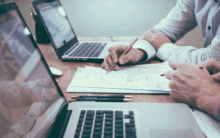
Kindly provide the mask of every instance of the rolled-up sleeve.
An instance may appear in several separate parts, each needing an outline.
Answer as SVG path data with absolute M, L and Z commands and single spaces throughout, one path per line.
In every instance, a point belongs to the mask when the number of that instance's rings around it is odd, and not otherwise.
M 178 1 L 175 7 L 171 10 L 167 16 L 163 19 L 155 26 L 153 28 L 163 33 L 174 43 L 182 37 L 188 32 L 197 26 L 197 24 L 195 14 L 195 1 L 193 0 L 178 0 Z
M 207 59 L 212 58 L 218 61 L 220 61 L 220 35 L 217 35 L 212 41 L 211 45 L 205 48 L 198 48 L 200 49 L 190 46 L 178 46 L 174 44 L 164 44 L 157 52 L 156 56 L 162 60 L 164 61 L 169 60 L 167 61 L 172 60 L 174 59 L 183 61 L 196 64 L 200 64 L 207 60 Z

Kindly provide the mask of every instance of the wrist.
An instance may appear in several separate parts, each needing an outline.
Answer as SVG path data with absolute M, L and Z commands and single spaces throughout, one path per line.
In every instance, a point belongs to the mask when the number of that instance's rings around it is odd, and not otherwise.
M 217 119 L 220 120 L 219 111 L 220 113 L 220 98 L 219 89 L 215 89 L 214 87 L 210 86 L 209 90 L 205 90 L 202 94 L 201 92 L 200 98 L 197 99 L 197 107 L 202 110 L 203 110 Z
M 147 60 L 148 56 L 148 55 L 144 50 L 140 49 L 138 49 L 140 57 L 139 61 L 137 62 L 142 62 Z

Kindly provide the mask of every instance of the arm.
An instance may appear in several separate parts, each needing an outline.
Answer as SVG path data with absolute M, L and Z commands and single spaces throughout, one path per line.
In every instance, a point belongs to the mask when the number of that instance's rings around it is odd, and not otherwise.
M 176 5 L 169 13 L 165 18 L 160 21 L 157 25 L 153 27 L 153 30 L 151 30 L 143 34 L 143 39 L 150 43 L 155 49 L 156 51 L 162 46 L 166 44 L 168 44 L 167 45 L 166 49 L 171 45 L 181 38 L 182 37 L 188 32 L 197 26 L 197 24 L 194 12 L 195 7 L 195 3 L 194 0 L 179 0 Z M 138 48 L 141 48 L 147 52 L 145 53 L 149 53 L 149 51 L 146 51 L 142 46 Z M 149 45 L 146 45 L 146 47 L 149 47 Z M 163 54 L 163 52 L 160 53 Z M 161 57 L 159 56 L 158 56 L 159 58 Z M 158 31 L 153 31 L 156 30 Z
M 159 49 L 157 53 L 157 57 L 164 61 L 167 60 L 172 60 L 174 59 L 189 62 L 189 63 L 200 64 L 207 60 L 208 59 L 212 58 L 218 61 L 220 61 L 220 36 L 216 36 L 212 41 L 211 45 L 205 48 L 197 48 L 190 46 L 183 47 L 174 45 L 175 44 L 165 44 Z

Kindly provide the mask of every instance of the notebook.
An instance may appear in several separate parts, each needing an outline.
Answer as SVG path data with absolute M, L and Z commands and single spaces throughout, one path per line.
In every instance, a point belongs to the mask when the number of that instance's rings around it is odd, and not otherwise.
M 51 1 L 43 0 L 32 1 L 33 7 L 34 7 L 44 26 L 47 32 L 58 57 L 63 60 L 81 60 L 81 61 L 85 60 L 87 61 L 102 62 L 107 55 L 108 53 L 108 48 L 119 44 L 123 44 L 128 45 L 128 43 L 114 42 L 103 42 L 93 41 L 79 42 L 77 37 L 68 19 L 63 7 L 62 6 L 59 0 L 49 0 Z
M 1 73 L 0 82 L 0 91 L 1 95 L 0 100 L 0 138 L 26 137 L 48 138 L 91 138 L 144 138 L 148 137 L 153 138 L 175 138 L 179 137 L 184 138 L 205 138 L 192 114 L 192 110 L 185 104 L 154 103 L 116 103 L 82 102 L 73 102 L 68 104 L 60 88 L 51 73 L 47 64 L 33 38 L 22 16 L 14 2 L 0 5 L 0 62 Z

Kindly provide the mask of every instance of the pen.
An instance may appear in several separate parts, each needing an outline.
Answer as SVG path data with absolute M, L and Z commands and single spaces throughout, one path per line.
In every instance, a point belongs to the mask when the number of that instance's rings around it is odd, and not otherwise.
M 98 96 L 93 95 L 91 96 L 80 96 L 76 97 L 78 96 L 74 96 L 70 97 L 73 99 L 78 98 L 91 98 L 95 97 L 96 99 L 96 97 L 101 98 L 131 98 L 134 96 L 124 95 L 96 95 Z
M 138 39 L 137 37 L 129 46 L 119 58 L 124 55 L 127 54 L 127 53 L 132 47 Z M 109 71 L 107 73 L 109 72 L 117 65 L 118 61 L 109 69 Z
M 76 100 L 82 100 L 89 101 L 102 100 L 123 100 L 124 98 L 103 98 L 97 97 L 94 97 L 90 98 L 79 98 Z M 127 99 L 128 99 L 130 98 L 125 98 Z
M 77 101 L 81 101 L 94 102 L 127 102 L 132 100 L 133 99 L 129 99 L 125 98 L 126 99 L 101 99 L 93 100 L 89 101 L 91 100 L 87 101 L 89 100 L 77 99 Z

